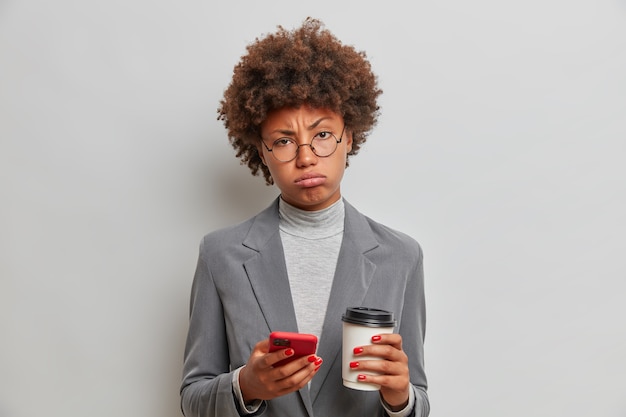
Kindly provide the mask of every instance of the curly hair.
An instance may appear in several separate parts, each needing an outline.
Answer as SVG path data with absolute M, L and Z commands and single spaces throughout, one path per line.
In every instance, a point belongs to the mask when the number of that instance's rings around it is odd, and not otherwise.
M 376 124 L 379 113 L 377 98 L 382 92 L 365 53 L 343 44 L 316 19 L 307 18 L 300 28 L 289 31 L 278 25 L 277 32 L 257 39 L 247 46 L 247 53 L 234 68 L 232 81 L 225 91 L 218 110 L 218 120 L 222 120 L 227 130 L 229 140 L 242 164 L 247 164 L 254 176 L 262 172 L 268 186 L 274 183 L 270 173 L 259 156 L 257 146 L 260 136 L 260 126 L 272 110 L 288 107 L 296 108 L 304 104 L 317 108 L 327 108 L 343 116 L 346 128 L 353 133 L 352 149 L 348 155 L 355 155 L 366 140 L 369 133 Z

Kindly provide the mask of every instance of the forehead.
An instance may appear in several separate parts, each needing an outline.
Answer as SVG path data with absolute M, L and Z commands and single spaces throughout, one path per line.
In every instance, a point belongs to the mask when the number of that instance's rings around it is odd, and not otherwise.
M 271 132 L 275 130 L 287 130 L 312 129 L 322 123 L 328 124 L 341 123 L 343 119 L 338 113 L 326 108 L 315 108 L 305 105 L 298 107 L 286 107 L 274 110 L 269 112 L 267 117 L 261 125 L 262 132 Z

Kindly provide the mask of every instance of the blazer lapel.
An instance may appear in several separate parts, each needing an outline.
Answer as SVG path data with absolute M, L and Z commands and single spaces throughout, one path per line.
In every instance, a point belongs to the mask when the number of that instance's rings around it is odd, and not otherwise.
M 284 256 L 278 225 L 279 220 L 278 213 L 278 199 L 272 205 L 257 216 L 242 244 L 257 252 L 250 259 L 246 260 L 243 264 L 264 317 L 270 331 L 297 331 L 297 325 Z
M 322 335 L 318 349 L 318 355 L 328 362 L 327 366 L 323 366 L 311 383 L 310 397 L 314 403 L 320 388 L 327 376 L 334 360 L 341 360 L 341 343 L 336 342 L 342 340 L 342 323 L 341 318 L 347 307 L 360 306 L 366 294 L 375 271 L 376 267 L 364 254 L 377 247 L 378 244 L 365 217 L 344 200 L 345 208 L 345 217 L 344 234 L 322 331 Z
M 322 330 L 322 335 L 318 348 L 318 355 L 324 359 L 327 365 L 322 367 L 311 383 L 309 393 L 306 387 L 300 390 L 300 395 L 309 415 L 313 415 L 312 404 L 316 399 L 323 381 L 327 378 L 333 361 L 340 360 L 341 343 L 336 343 L 342 339 L 342 324 L 341 317 L 348 306 L 360 306 L 366 294 L 376 267 L 364 254 L 378 246 L 366 218 L 344 200 L 345 208 L 344 233 L 330 296 Z M 278 200 L 256 217 L 242 244 L 257 252 L 243 264 L 266 322 L 270 330 L 297 331 L 297 324 L 284 257 L 284 253 L 279 231 Z
M 278 198 L 270 207 L 259 214 L 255 219 L 243 244 L 256 252 L 252 257 L 243 263 L 245 269 L 263 315 L 270 331 L 287 331 L 294 332 L 298 331 L 294 308 L 279 229 Z M 314 416 L 308 388 L 304 387 L 298 392 L 309 416 Z

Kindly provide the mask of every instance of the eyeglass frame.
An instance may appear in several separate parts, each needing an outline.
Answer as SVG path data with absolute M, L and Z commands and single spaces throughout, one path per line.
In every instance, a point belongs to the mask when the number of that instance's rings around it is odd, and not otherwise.
M 331 132 L 327 132 L 332 135 L 336 142 L 336 146 L 334 150 L 330 154 L 323 156 L 318 155 L 312 145 L 312 143 L 315 138 L 319 133 L 314 136 L 310 141 L 310 143 L 296 144 L 297 147 L 294 156 L 290 159 L 285 161 L 278 159 L 273 152 L 276 142 L 286 138 L 291 139 L 285 136 L 274 140 L 272 144 L 272 148 L 269 148 L 265 143 L 261 136 L 260 140 L 263 144 L 268 152 L 272 153 L 273 158 L 278 161 L 285 163 L 290 162 L 297 158 L 300 147 L 305 146 L 309 146 L 314 155 L 315 155 L 319 158 L 326 158 L 332 156 L 336 151 L 339 145 L 342 141 L 345 130 L 345 123 L 344 123 L 339 139 Z

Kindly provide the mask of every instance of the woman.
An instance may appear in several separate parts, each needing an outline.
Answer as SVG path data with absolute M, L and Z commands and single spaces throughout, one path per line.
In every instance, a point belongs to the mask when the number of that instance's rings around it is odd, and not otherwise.
M 201 243 L 199 259 L 192 289 L 189 330 L 186 348 L 181 396 L 185 416 L 279 416 L 428 416 L 429 408 L 423 362 L 423 347 L 425 320 L 422 253 L 418 244 L 411 238 L 365 217 L 341 197 L 341 181 L 350 156 L 357 154 L 377 120 L 380 90 L 365 54 L 341 43 L 316 20 L 307 19 L 301 27 L 292 31 L 282 29 L 252 43 L 234 71 L 232 82 L 225 92 L 219 111 L 237 155 L 255 175 L 261 172 L 268 184 L 276 184 L 281 194 L 270 207 L 244 223 L 208 234 Z M 362 383 L 380 384 L 380 391 L 361 391 L 343 387 L 341 373 L 341 314 L 350 306 L 367 306 L 393 311 L 398 319 L 397 333 L 374 335 L 371 344 L 355 348 L 351 369 Z M 268 334 L 276 330 L 316 334 L 319 339 L 318 352 L 280 366 L 276 363 L 294 354 L 290 348 L 269 353 Z M 359 356 L 375 356 L 375 360 L 358 360 Z

